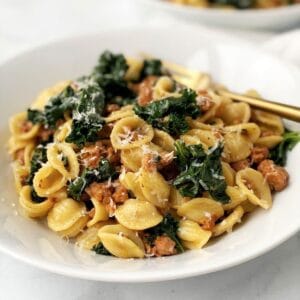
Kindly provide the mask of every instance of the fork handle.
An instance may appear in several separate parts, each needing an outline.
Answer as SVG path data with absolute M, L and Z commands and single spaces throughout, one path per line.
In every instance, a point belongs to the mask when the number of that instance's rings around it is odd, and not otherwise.
M 221 96 L 226 96 L 232 99 L 248 103 L 250 106 L 263 110 L 267 112 L 273 113 L 287 119 L 292 120 L 298 122 L 300 122 L 300 108 L 295 106 L 280 103 L 260 98 L 243 95 L 235 93 L 225 90 L 220 89 L 216 92 Z

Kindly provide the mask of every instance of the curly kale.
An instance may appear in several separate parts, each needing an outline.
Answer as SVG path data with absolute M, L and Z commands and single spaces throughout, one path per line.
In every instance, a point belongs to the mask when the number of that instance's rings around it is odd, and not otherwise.
M 175 242 L 177 251 L 180 253 L 184 252 L 184 249 L 177 234 L 178 229 L 179 227 L 179 223 L 172 215 L 168 213 L 164 217 L 161 223 L 149 229 L 145 230 L 148 242 L 152 245 L 157 237 L 164 235 L 168 236 L 170 238 Z
M 109 179 L 109 178 L 113 178 L 117 175 L 116 171 L 112 165 L 111 165 L 107 159 L 102 159 L 100 162 L 98 167 L 94 169 L 85 169 L 81 175 L 69 183 L 68 188 L 68 195 L 74 199 L 78 201 L 80 200 L 82 194 L 86 187 L 87 187 L 93 182 L 102 182 Z
M 201 114 L 200 109 L 196 102 L 196 94 L 193 90 L 189 89 L 184 89 L 181 93 L 180 97 L 170 97 L 157 101 L 151 103 L 145 106 L 141 106 L 137 104 L 134 107 L 134 113 L 143 119 L 154 127 L 165 131 L 172 135 L 179 135 L 185 133 L 189 128 L 187 121 L 186 122 L 185 117 L 189 116 L 195 118 Z
M 161 60 L 157 59 L 145 59 L 143 63 L 143 67 L 141 73 L 141 79 L 142 79 L 148 76 L 152 75 L 156 76 L 160 76 L 164 74 L 164 73 Z
M 223 148 L 220 144 L 216 149 L 209 149 L 208 153 L 206 153 L 201 145 L 191 145 L 187 146 L 181 141 L 175 142 L 175 152 L 176 158 L 175 160 L 181 172 L 174 181 L 173 184 L 183 196 L 194 197 L 201 195 L 204 191 L 208 191 L 215 200 L 224 203 L 228 203 L 229 198 L 225 191 L 227 186 L 222 172 L 221 157 Z
M 97 253 L 95 254 L 99 254 L 107 256 L 111 256 L 111 254 L 104 246 L 100 241 L 99 243 L 93 246 L 91 250 L 95 252 Z
M 270 150 L 269 158 L 273 160 L 275 164 L 282 166 L 286 165 L 287 157 L 287 153 L 293 149 L 300 141 L 300 133 L 298 132 L 294 132 L 286 130 L 283 136 L 283 140 L 274 148 Z
M 54 129 L 56 126 L 58 121 L 64 119 L 64 114 L 67 112 L 72 110 L 75 104 L 75 93 L 71 86 L 67 86 L 61 93 L 56 96 L 52 97 L 46 105 L 43 112 L 39 110 L 33 109 L 28 109 L 27 116 L 28 120 L 35 124 L 39 123 L 44 125 L 45 127 Z
M 94 81 L 90 81 L 86 84 L 82 84 L 82 86 L 79 90 L 77 94 L 78 99 L 73 111 L 73 119 L 71 131 L 69 135 L 67 136 L 66 141 L 70 143 L 73 143 L 80 147 L 89 142 L 93 142 L 97 140 L 99 131 L 101 130 L 105 122 L 101 116 L 103 113 L 105 102 L 104 95 L 102 90 Z
M 113 101 L 116 97 L 129 98 L 134 98 L 134 93 L 129 89 L 125 80 L 125 75 L 127 71 L 128 67 L 124 55 L 120 54 L 114 54 L 109 51 L 104 51 L 99 58 L 98 63 L 94 69 L 91 76 L 98 84 L 103 90 L 107 101 Z
M 32 201 L 36 203 L 40 203 L 46 200 L 48 198 L 38 196 L 36 192 L 32 186 L 31 187 L 31 197 Z

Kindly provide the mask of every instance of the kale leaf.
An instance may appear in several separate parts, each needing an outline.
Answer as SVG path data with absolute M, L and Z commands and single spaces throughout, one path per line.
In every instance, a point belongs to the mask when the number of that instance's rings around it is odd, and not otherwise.
M 134 98 L 134 93 L 128 88 L 127 83 L 124 78 L 128 68 L 125 57 L 121 54 L 114 54 L 109 51 L 103 52 L 99 58 L 98 63 L 94 69 L 91 76 L 98 84 L 104 91 L 107 102 L 112 100 L 117 97 L 128 98 Z
M 158 235 L 159 236 L 166 235 L 173 240 L 176 244 L 176 248 L 179 253 L 185 252 L 184 251 L 184 249 L 177 235 L 178 228 L 179 226 L 179 222 L 169 213 L 164 216 L 164 217 L 161 223 L 160 223 L 154 227 L 151 228 L 146 230 L 145 232 L 148 236 L 148 240 L 152 245 Z
M 36 203 L 40 203 L 46 200 L 48 198 L 38 196 L 36 192 L 33 187 L 32 185 L 31 188 L 31 197 L 32 201 Z
M 174 181 L 173 184 L 183 196 L 196 197 L 205 191 L 209 192 L 213 199 L 222 203 L 228 203 L 229 198 L 225 191 L 227 186 L 222 171 L 221 159 L 220 161 L 223 148 L 220 144 L 216 149 L 209 149 L 208 154 L 206 153 L 201 145 L 191 145 L 187 146 L 181 141 L 175 142 L 175 153 L 176 157 L 175 161 L 181 171 Z
M 300 142 L 300 133 L 298 132 L 294 132 L 286 130 L 283 136 L 283 140 L 274 148 L 270 150 L 269 158 L 273 160 L 275 164 L 282 166 L 286 165 L 287 159 L 287 155 L 288 151 L 291 151 L 296 145 L 296 144 Z
M 100 162 L 98 167 L 94 169 L 85 169 L 82 174 L 78 177 L 71 181 L 68 187 L 68 195 L 74 199 L 78 201 L 79 201 L 82 194 L 86 187 L 87 187 L 93 182 L 102 182 L 110 178 L 115 178 L 116 174 L 117 175 L 116 171 L 112 165 L 111 165 L 107 159 L 102 159 Z
M 95 252 L 97 253 L 95 254 L 99 254 L 107 256 L 111 256 L 111 253 L 105 248 L 101 242 L 99 242 L 99 243 L 93 246 L 91 250 Z
M 143 63 L 143 67 L 141 73 L 141 79 L 142 79 L 148 76 L 152 75 L 156 76 L 160 76 L 164 74 L 161 61 L 157 59 L 145 59 Z
M 75 102 L 74 95 L 75 93 L 71 86 L 67 86 L 61 93 L 56 96 L 52 97 L 46 105 L 43 112 L 39 110 L 33 109 L 28 109 L 27 116 L 28 120 L 35 124 L 39 123 L 44 125 L 45 127 L 54 129 L 56 126 L 58 121 L 64 119 L 64 113 L 73 109 Z
M 200 115 L 201 112 L 199 107 L 196 102 L 196 94 L 193 90 L 189 89 L 183 89 L 180 97 L 170 97 L 157 101 L 151 103 L 145 106 L 141 106 L 135 103 L 134 110 L 135 114 L 136 114 L 154 127 L 165 131 L 173 135 L 179 135 L 185 133 L 189 128 L 187 121 L 185 119 L 186 116 L 191 116 L 189 117 L 195 118 Z
M 47 162 L 47 150 L 45 146 L 43 145 L 39 145 L 35 148 L 31 161 L 30 172 L 29 176 L 27 180 L 27 183 L 31 185 L 33 180 L 33 178 L 36 172 L 41 168 L 42 164 Z
M 101 116 L 103 112 L 105 104 L 105 97 L 101 88 L 93 81 L 90 80 L 86 83 L 81 83 L 82 87 L 80 87 L 77 94 L 78 100 L 77 100 L 73 110 L 73 120 L 70 134 L 66 137 L 66 142 L 73 143 L 80 147 L 89 142 L 93 142 L 97 140 L 99 131 L 101 130 L 105 122 Z

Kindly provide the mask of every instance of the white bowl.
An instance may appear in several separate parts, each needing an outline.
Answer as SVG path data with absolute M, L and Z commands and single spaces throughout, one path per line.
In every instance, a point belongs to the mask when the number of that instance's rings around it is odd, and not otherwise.
M 175 16 L 211 25 L 234 27 L 240 29 L 262 29 L 273 30 L 286 29 L 293 26 L 300 25 L 300 5 L 293 5 L 267 9 L 247 9 L 243 10 L 231 9 L 233 10 L 225 9 L 199 8 L 191 6 L 175 4 L 165 0 L 139 0 L 147 7 L 155 11 L 164 11 Z
M 139 260 L 126 260 L 96 255 L 90 251 L 80 250 L 72 244 L 62 240 L 54 233 L 47 229 L 46 225 L 23 217 L 18 214 L 17 197 L 4 145 L 8 137 L 7 121 L 10 115 L 23 110 L 31 103 L 38 91 L 62 79 L 75 78 L 90 71 L 100 53 L 105 49 L 124 52 L 132 55 L 145 51 L 162 58 L 188 64 L 211 72 L 216 79 L 236 91 L 242 91 L 249 88 L 256 88 L 266 97 L 283 100 L 296 104 L 300 95 L 299 71 L 278 59 L 249 46 L 239 43 L 233 44 L 217 43 L 209 36 L 198 35 L 191 29 L 187 31 L 178 27 L 175 32 L 163 29 L 148 29 L 107 33 L 75 37 L 47 45 L 22 54 L 0 66 L 0 131 L 1 135 L 0 170 L 0 250 L 28 263 L 47 270 L 75 277 L 105 281 L 123 281 L 134 282 L 166 280 L 187 277 L 219 270 L 242 263 L 267 251 L 281 243 L 298 231 L 300 227 L 300 174 L 294 165 L 298 165 L 300 154 L 299 146 L 290 154 L 287 167 L 292 179 L 288 188 L 275 196 L 273 209 L 267 211 L 259 210 L 251 216 L 231 234 L 225 235 L 201 250 L 189 251 L 183 254 L 171 257 Z

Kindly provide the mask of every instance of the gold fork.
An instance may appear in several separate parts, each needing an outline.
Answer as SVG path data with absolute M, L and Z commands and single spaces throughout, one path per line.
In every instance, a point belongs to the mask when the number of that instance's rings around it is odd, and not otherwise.
M 264 99 L 263 98 L 244 95 L 227 90 L 223 88 L 216 88 L 215 91 L 218 95 L 228 97 L 232 99 L 248 103 L 251 106 L 261 110 L 275 114 L 284 118 L 298 122 L 300 122 L 300 107 L 290 105 Z M 204 74 L 200 72 L 188 69 L 180 65 L 171 62 L 163 61 L 163 65 L 166 69 L 172 73 L 172 77 L 178 82 L 195 89 L 195 83 L 199 82 L 200 79 L 203 78 Z M 148 58 L 153 58 L 147 54 L 143 54 L 143 57 Z

